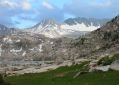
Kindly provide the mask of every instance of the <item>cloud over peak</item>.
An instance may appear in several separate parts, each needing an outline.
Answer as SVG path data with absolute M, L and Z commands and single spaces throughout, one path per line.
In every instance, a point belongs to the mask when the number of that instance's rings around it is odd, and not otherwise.
M 7 0 L 2 0 L 0 1 L 0 5 L 1 7 L 10 8 L 14 8 L 18 6 L 18 4 L 12 0 L 13 1 Z
M 55 8 L 49 3 L 45 1 L 43 1 L 42 5 L 48 9 L 52 9 L 51 10 Z
M 22 0 L 21 5 L 24 10 L 30 10 L 32 7 L 29 1 L 27 0 Z

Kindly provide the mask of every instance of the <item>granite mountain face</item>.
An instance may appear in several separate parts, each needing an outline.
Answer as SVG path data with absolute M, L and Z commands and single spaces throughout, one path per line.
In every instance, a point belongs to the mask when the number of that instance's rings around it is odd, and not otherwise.
M 52 19 L 46 20 L 41 21 L 41 22 L 33 27 L 26 30 L 28 32 L 34 33 L 37 34 L 41 34 L 47 37 L 52 38 L 67 37 L 72 38 L 76 38 L 80 36 L 85 35 L 85 34 L 95 30 L 102 26 L 103 25 L 108 21 L 110 20 L 106 19 L 98 19 L 90 18 L 92 19 L 82 18 L 75 18 L 73 19 L 68 19 L 63 22 L 65 23 L 59 23 Z
M 70 18 L 65 20 L 64 22 L 69 25 L 74 25 L 83 23 L 87 26 L 91 26 L 91 24 L 96 27 L 100 26 L 104 26 L 102 25 L 107 24 L 105 23 L 111 19 L 103 19 L 89 18 L 79 17 L 77 18 Z

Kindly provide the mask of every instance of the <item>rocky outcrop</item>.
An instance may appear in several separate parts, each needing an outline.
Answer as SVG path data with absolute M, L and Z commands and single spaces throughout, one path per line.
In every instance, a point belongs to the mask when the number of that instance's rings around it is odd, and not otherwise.
M 114 70 L 119 71 L 119 60 L 114 61 L 111 65 L 110 68 L 110 69 Z

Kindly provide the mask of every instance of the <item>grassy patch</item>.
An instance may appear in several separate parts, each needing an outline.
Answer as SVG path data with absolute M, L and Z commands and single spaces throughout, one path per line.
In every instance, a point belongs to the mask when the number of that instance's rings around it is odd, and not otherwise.
M 108 72 L 104 73 L 103 72 L 99 73 L 90 73 L 84 74 L 79 76 L 74 79 L 73 76 L 83 68 L 86 63 L 85 63 L 78 65 L 74 65 L 70 67 L 66 66 L 65 67 L 61 67 L 55 70 L 47 72 L 35 74 L 27 74 L 19 76 L 14 76 L 6 78 L 6 81 L 10 83 L 12 85 L 118 85 L 119 83 L 119 72 L 113 71 Z
M 0 73 L 0 85 L 9 85 L 11 84 L 6 83 L 3 78 L 3 77 Z

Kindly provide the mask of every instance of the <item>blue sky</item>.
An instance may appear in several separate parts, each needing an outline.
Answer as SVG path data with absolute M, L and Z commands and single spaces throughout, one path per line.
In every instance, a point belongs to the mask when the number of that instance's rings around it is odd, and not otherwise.
M 4 25 L 16 27 L 21 28 L 25 28 L 30 27 L 36 24 L 42 20 L 44 19 L 48 19 L 52 18 L 60 22 L 67 18 L 74 17 L 79 17 L 96 18 L 110 18 L 114 17 L 119 14 L 119 0 L 0 0 L 0 24 L 4 24 Z

